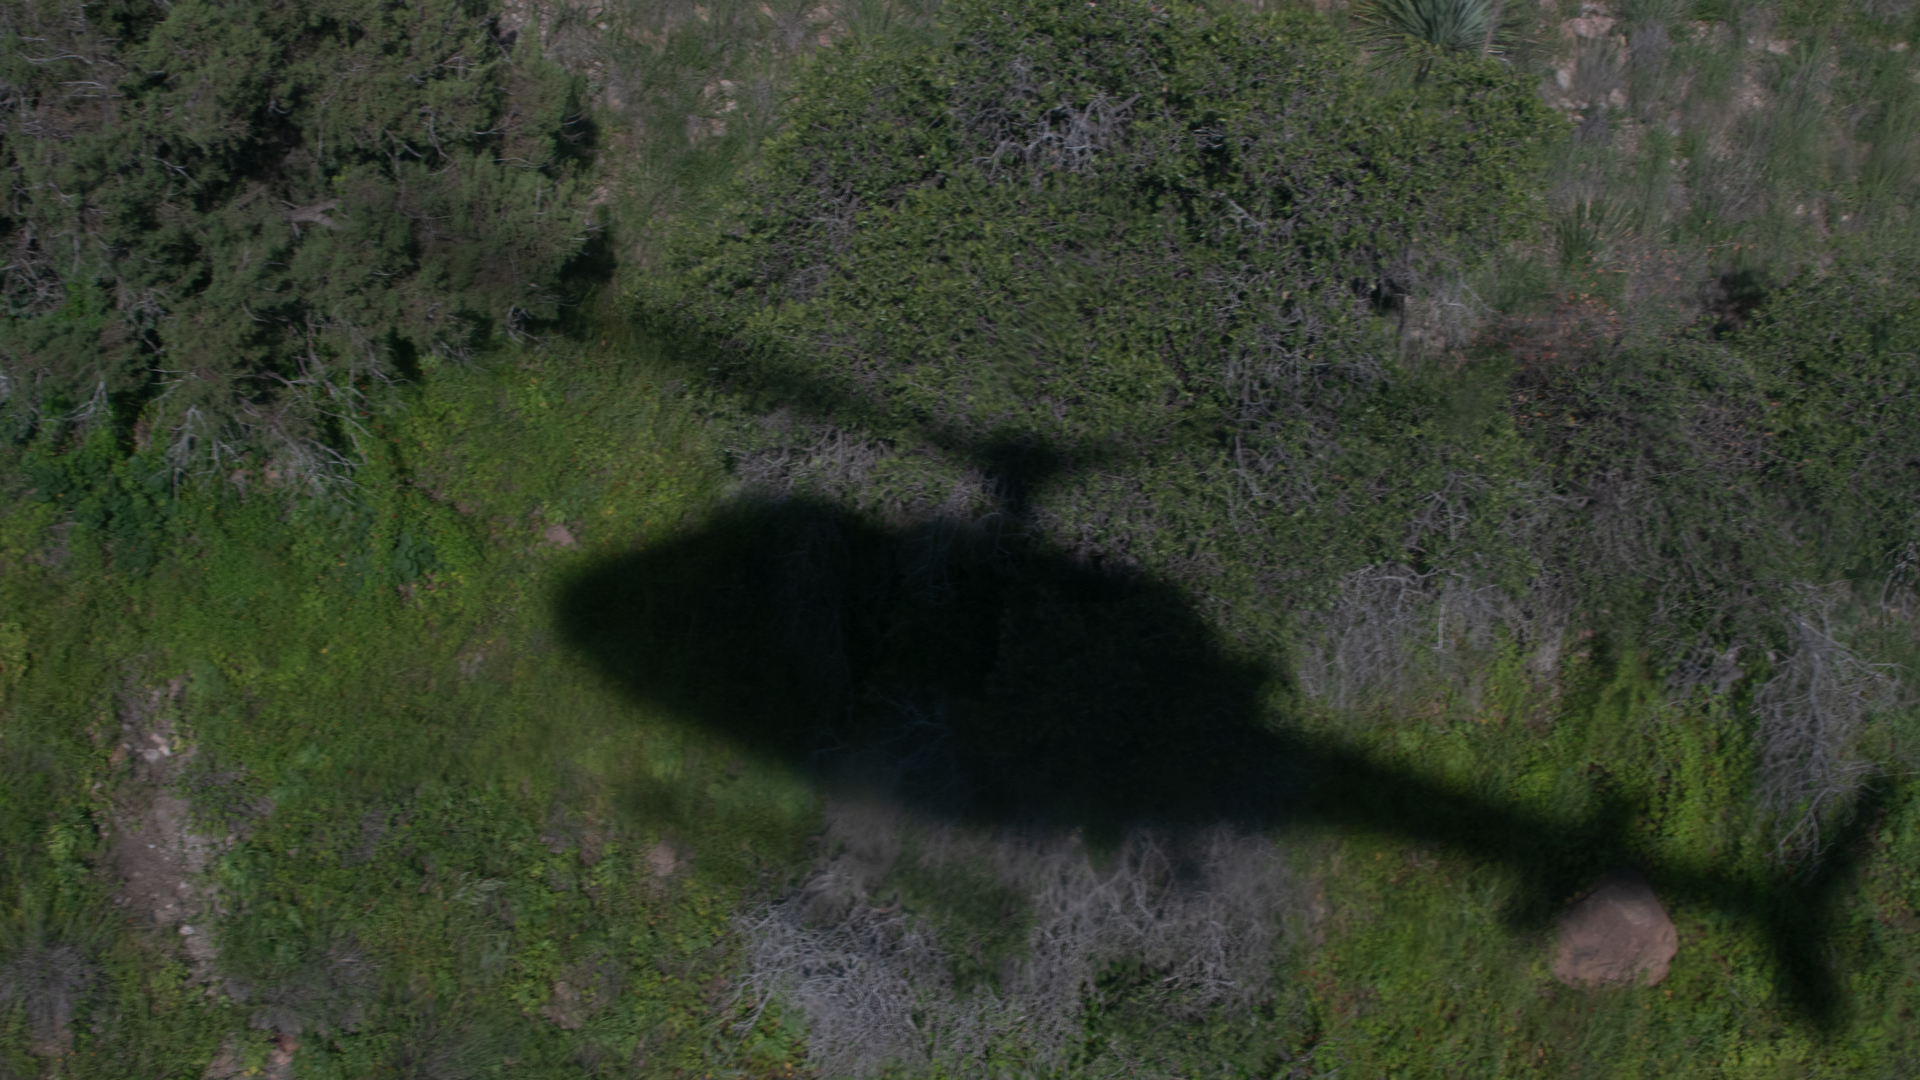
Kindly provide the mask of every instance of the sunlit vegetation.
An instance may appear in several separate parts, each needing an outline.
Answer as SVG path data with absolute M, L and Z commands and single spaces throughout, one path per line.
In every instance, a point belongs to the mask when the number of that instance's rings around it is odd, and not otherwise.
M 1902 1076 L 1914 1073 L 1920 838 L 1913 687 L 1920 580 L 1920 267 L 1914 263 L 1920 13 L 1880 0 L 1572 5 L 1426 0 L 1361 3 L 763 3 L 12 0 L 0 8 L 0 294 L 0 1077 L 729 1076 Z M 1555 920 L 1604 873 L 1642 874 L 1674 921 L 1680 946 L 1659 986 L 1570 987 L 1554 979 Z

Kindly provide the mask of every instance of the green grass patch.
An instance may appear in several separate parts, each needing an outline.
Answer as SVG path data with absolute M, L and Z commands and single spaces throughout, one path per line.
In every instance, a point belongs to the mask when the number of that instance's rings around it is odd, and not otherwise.
M 24 897 L 14 919 L 98 924 L 96 931 L 33 930 L 48 941 L 83 950 L 94 989 L 81 995 L 63 1075 L 119 1076 L 136 1060 L 148 1076 L 198 1076 L 218 1053 L 248 1061 L 269 1051 L 262 1028 L 294 1037 L 301 1075 L 346 1076 L 431 1067 L 471 1075 L 577 1075 L 582 1063 L 664 1070 L 777 1066 L 730 1029 L 731 916 L 746 891 L 783 878 L 814 818 L 812 788 L 793 773 L 739 763 L 725 741 L 664 714 L 636 711 L 556 645 L 547 625 L 555 576 L 593 552 L 641 547 L 698 514 L 720 488 L 713 462 L 673 398 L 648 384 L 645 357 L 553 351 L 515 354 L 484 370 L 444 370 L 377 428 L 383 445 L 348 493 L 314 499 L 258 473 L 174 501 L 170 550 L 142 575 L 111 567 L 114 533 L 82 521 L 56 557 L 43 504 L 22 501 L 8 517 L 6 766 L 4 895 Z M 179 677 L 182 692 L 168 705 L 194 830 L 212 844 L 210 919 L 219 979 L 182 956 L 173 926 L 150 928 L 151 913 L 109 904 L 113 822 L 137 781 L 122 743 L 145 695 Z

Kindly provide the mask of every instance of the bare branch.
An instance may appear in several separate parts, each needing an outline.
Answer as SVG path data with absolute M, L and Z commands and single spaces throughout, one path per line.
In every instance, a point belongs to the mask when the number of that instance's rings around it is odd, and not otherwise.
M 1774 816 L 1777 856 L 1784 862 L 1816 862 L 1821 855 L 1822 826 L 1845 807 L 1873 767 L 1860 753 L 1859 740 L 1869 715 L 1893 704 L 1898 687 L 1895 667 L 1868 662 L 1836 638 L 1831 616 L 1840 599 L 1841 587 L 1801 587 L 1805 607 L 1790 616 L 1787 652 L 1776 658 L 1775 673 L 1754 695 L 1760 756 L 1758 796 L 1763 809 Z

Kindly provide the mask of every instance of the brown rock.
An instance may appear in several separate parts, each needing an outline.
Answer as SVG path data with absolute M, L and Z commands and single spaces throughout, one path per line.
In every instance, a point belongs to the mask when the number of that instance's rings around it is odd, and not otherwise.
M 570 531 L 564 525 L 554 524 L 547 527 L 542 536 L 548 544 L 570 549 L 577 546 L 577 542 Z
M 291 1080 L 293 1073 L 291 1066 L 295 1054 L 300 1044 L 292 1035 L 282 1032 L 277 1035 L 274 1045 L 269 1054 L 266 1075 L 270 1080 Z
M 1677 949 L 1677 931 L 1649 885 L 1637 873 L 1623 869 L 1610 872 L 1584 897 L 1567 910 L 1560 919 L 1554 976 L 1568 986 L 1589 987 L 1638 981 L 1651 986 L 1664 979 Z
M 672 876 L 678 867 L 678 855 L 668 843 L 662 841 L 653 846 L 646 854 L 645 858 L 650 870 L 656 878 L 663 879 Z
M 543 1016 L 564 1030 L 577 1030 L 583 1026 L 585 1020 L 582 995 L 566 981 L 555 981 L 552 986 L 552 996 L 548 1004 L 541 1010 Z

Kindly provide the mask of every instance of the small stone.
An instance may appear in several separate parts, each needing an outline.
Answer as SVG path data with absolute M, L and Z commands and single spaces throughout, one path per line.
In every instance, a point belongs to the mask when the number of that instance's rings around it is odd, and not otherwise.
M 580 992 L 564 981 L 555 981 L 552 986 L 552 997 L 548 1005 L 542 1008 L 542 1015 L 562 1029 L 571 1031 L 580 1029 L 584 1024 L 583 1005 Z
M 646 854 L 645 859 L 654 876 L 661 879 L 669 877 L 676 871 L 678 861 L 676 853 L 670 845 L 663 841 L 650 849 Z
M 1605 15 L 1590 15 L 1569 20 L 1565 25 L 1569 33 L 1578 38 L 1597 39 L 1607 36 L 1614 27 L 1616 20 Z
M 184 924 L 179 927 L 178 933 L 182 936 L 191 936 L 197 932 L 193 926 Z
M 1565 911 L 1560 921 L 1554 976 L 1568 986 L 1590 987 L 1639 981 L 1651 987 L 1665 978 L 1677 949 L 1677 931 L 1649 885 L 1632 870 L 1621 869 L 1610 872 L 1585 896 Z
M 543 534 L 544 539 L 549 543 L 564 548 L 572 548 L 577 546 L 577 542 L 571 533 L 564 525 L 555 524 L 547 527 Z

